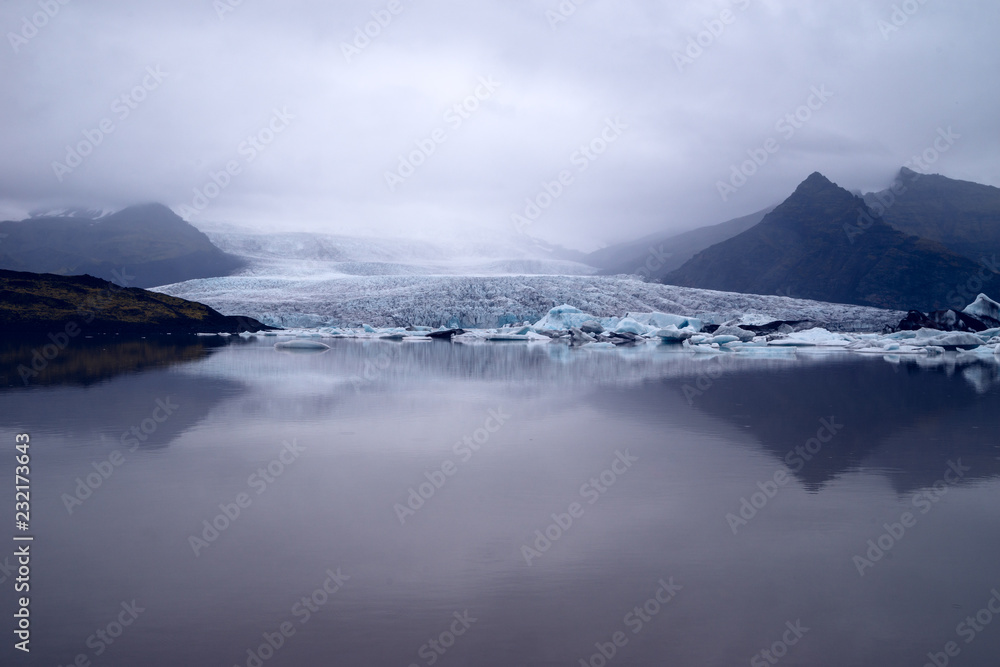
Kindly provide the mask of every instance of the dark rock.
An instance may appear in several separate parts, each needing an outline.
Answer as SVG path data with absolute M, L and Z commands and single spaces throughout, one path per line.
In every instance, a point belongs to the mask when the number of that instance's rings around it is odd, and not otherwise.
M 450 329 L 430 332 L 427 336 L 434 339 L 443 339 L 450 340 L 454 336 L 464 334 L 466 330 L 459 328 Z
M 743 329 L 752 332 L 757 335 L 765 336 L 777 333 L 790 333 L 805 330 L 819 326 L 816 322 L 808 320 L 786 321 L 779 320 L 760 325 L 754 325 L 742 324 L 738 326 Z
M 70 337 L 97 334 L 145 335 L 167 333 L 251 333 L 274 329 L 250 317 L 226 316 L 203 304 L 137 288 L 125 288 L 108 281 L 90 276 L 64 276 L 0 270 L 0 332 L 9 337 L 28 334 L 65 332 Z
M 899 331 L 912 331 L 924 328 L 950 332 L 967 332 L 976 333 L 993 328 L 976 317 L 962 312 L 949 309 L 936 311 L 926 314 L 912 309 L 894 330 Z

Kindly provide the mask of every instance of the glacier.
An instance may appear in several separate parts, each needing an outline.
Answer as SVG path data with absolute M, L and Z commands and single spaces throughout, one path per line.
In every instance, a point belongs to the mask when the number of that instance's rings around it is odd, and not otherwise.
M 921 364 L 954 364 L 957 358 L 1000 365 L 1000 328 L 971 334 L 923 329 L 885 333 L 907 316 L 906 312 L 777 296 L 732 293 L 644 282 L 635 276 L 599 276 L 562 253 L 524 239 L 467 238 L 435 243 L 400 239 L 364 239 L 304 233 L 259 234 L 224 227 L 208 232 L 214 243 L 249 262 L 239 275 L 194 280 L 158 287 L 155 291 L 207 304 L 224 314 L 249 316 L 286 330 L 264 334 L 279 337 L 276 349 L 325 351 L 328 338 L 381 339 L 387 343 L 430 342 L 432 333 L 466 345 L 539 344 L 551 350 L 634 350 L 645 347 L 667 348 L 681 355 L 705 356 L 731 355 L 756 359 L 787 359 L 809 354 L 848 353 L 879 355 L 895 363 L 901 358 L 918 358 Z M 981 294 L 965 313 L 997 319 L 1000 305 Z
M 576 276 L 554 275 L 474 276 L 413 275 L 288 277 L 242 275 L 202 279 L 158 287 L 153 290 L 206 304 L 225 314 L 251 316 L 269 325 L 283 327 L 401 327 L 420 325 L 435 327 L 490 328 L 541 320 L 555 307 L 567 304 L 588 315 L 582 318 L 573 313 L 556 314 L 579 326 L 587 319 L 621 318 L 626 313 L 678 313 L 682 315 L 648 323 L 659 328 L 672 324 L 680 329 L 692 323 L 727 324 L 732 323 L 755 324 L 777 320 L 808 320 L 836 331 L 880 331 L 899 322 L 906 313 L 869 307 L 827 303 L 786 297 L 738 294 L 644 282 L 629 276 Z

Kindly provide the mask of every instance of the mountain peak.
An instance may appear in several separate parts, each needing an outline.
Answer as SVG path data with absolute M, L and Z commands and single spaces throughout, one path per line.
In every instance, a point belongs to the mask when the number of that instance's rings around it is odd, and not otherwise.
M 800 184 L 789 197 L 764 219 L 763 223 L 791 225 L 795 227 L 807 226 L 819 229 L 828 228 L 840 233 L 843 221 L 848 219 L 853 220 L 866 209 L 864 202 L 855 195 L 833 182 L 818 172 L 814 172 Z
M 840 190 L 842 188 L 831 181 L 821 173 L 817 171 L 808 176 L 805 180 L 801 182 L 791 196 L 801 195 L 806 194 L 811 196 L 818 192 L 826 190 L 835 189 Z
M 963 283 L 980 269 L 972 260 L 950 253 L 942 246 L 899 232 L 872 214 L 865 201 L 816 172 L 800 184 L 794 193 L 753 228 L 699 253 L 665 278 L 665 282 L 683 286 L 761 294 L 794 294 L 801 298 L 887 308 L 933 310 L 949 302 L 951 286 Z M 991 280 L 987 289 L 995 287 Z

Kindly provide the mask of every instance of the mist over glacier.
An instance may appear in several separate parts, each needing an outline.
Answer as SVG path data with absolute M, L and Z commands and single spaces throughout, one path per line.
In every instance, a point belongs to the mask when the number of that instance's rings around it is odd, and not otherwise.
M 193 280 L 159 287 L 156 291 L 204 303 L 226 314 L 243 314 L 280 327 L 443 326 L 490 328 L 540 319 L 553 307 L 566 303 L 601 317 L 623 316 L 626 312 L 667 312 L 699 317 L 708 322 L 790 320 L 810 319 L 838 329 L 872 331 L 900 321 L 901 312 L 772 296 L 747 295 L 648 283 L 633 276 L 596 276 L 594 268 L 572 259 L 576 254 L 525 235 L 488 233 L 477 230 L 445 240 L 335 236 L 309 233 L 262 233 L 227 224 L 203 229 L 217 246 L 248 261 L 247 267 L 234 276 Z

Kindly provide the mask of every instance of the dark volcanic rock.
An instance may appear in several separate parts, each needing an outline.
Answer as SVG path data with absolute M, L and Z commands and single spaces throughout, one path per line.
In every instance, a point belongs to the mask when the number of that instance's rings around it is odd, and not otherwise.
M 108 281 L 90 276 L 64 276 L 0 270 L 0 335 L 10 338 L 29 335 L 66 333 L 71 336 L 109 333 L 132 334 L 187 333 L 230 333 L 255 332 L 275 329 L 250 318 L 224 315 L 203 304 L 137 288 L 124 288 Z
M 975 317 L 962 312 L 948 309 L 936 311 L 927 314 L 911 310 L 896 328 L 897 331 L 906 330 L 911 331 L 923 328 L 952 332 L 965 332 L 976 333 L 992 328 L 996 325 L 986 323 Z

